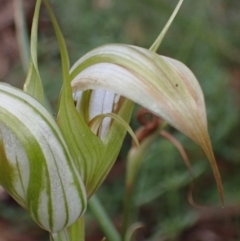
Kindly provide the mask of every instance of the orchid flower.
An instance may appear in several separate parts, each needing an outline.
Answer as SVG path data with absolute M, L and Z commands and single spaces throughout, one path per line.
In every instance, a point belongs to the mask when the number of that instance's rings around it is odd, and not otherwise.
M 208 158 L 212 167 L 219 189 L 222 197 L 222 191 L 220 177 L 216 164 L 207 128 L 206 112 L 203 94 L 200 86 L 197 80 L 193 74 L 185 65 L 178 61 L 164 56 L 160 56 L 149 50 L 134 46 L 115 44 L 105 45 L 90 52 L 84 56 L 73 66 L 71 74 L 72 81 L 71 84 L 73 92 L 77 92 L 87 89 L 96 89 L 100 88 L 108 90 L 130 99 L 148 109 L 156 115 L 160 117 L 197 143 L 202 149 Z M 91 62 L 94 58 L 94 63 Z
M 206 112 L 203 94 L 199 83 L 191 71 L 183 64 L 176 60 L 156 54 L 155 52 L 183 1 L 180 1 L 166 26 L 150 50 L 130 45 L 116 44 L 110 44 L 92 50 L 77 61 L 70 70 L 68 55 L 63 36 L 48 1 L 44 1 L 55 30 L 61 52 L 63 76 L 63 87 L 61 93 L 58 113 L 56 122 L 43 105 L 43 90 L 37 64 L 37 23 L 41 0 L 37 0 L 31 36 L 31 59 L 27 79 L 23 91 L 4 84 L 0 84 L 0 183 L 19 204 L 29 211 L 34 220 L 42 227 L 50 232 L 52 240 L 59 240 L 66 236 L 66 232 L 62 231 L 76 221 L 85 212 L 87 199 L 94 193 L 104 180 L 115 161 L 123 142 L 127 130 L 131 133 L 128 124 L 130 120 L 134 102 L 138 103 L 163 119 L 197 143 L 203 149 L 211 164 L 218 186 L 221 198 L 223 194 L 220 176 L 215 161 L 207 128 Z

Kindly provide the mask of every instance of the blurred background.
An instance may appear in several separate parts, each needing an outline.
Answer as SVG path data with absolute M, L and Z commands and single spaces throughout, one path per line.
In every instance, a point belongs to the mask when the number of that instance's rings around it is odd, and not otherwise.
M 236 241 L 240 239 L 240 124 L 240 0 L 185 0 L 184 3 L 157 53 L 177 59 L 185 63 L 194 73 L 202 86 L 206 102 L 210 135 L 225 189 L 225 209 L 221 208 L 220 200 L 210 166 L 198 146 L 172 128 L 167 128 L 183 145 L 191 161 L 195 177 L 195 188 L 190 193 L 191 177 L 175 147 L 169 142 L 159 137 L 149 149 L 139 173 L 134 193 L 133 222 L 137 220 L 142 222 L 146 225 L 137 231 L 136 240 L 159 241 Z M 178 0 L 56 0 L 51 2 L 67 43 L 71 64 L 90 50 L 100 45 L 117 42 L 136 45 L 149 48 L 164 26 L 176 5 Z M 18 0 L 0 0 L 0 81 L 22 88 L 26 75 L 23 62 L 20 57 L 24 49 L 19 48 L 18 33 L 19 26 L 14 5 Z M 62 82 L 60 57 L 57 42 L 48 16 L 43 6 L 40 17 L 39 30 L 39 66 L 44 85 L 46 95 L 55 113 L 58 102 L 58 97 Z M 0 241 L 37 240 L 48 240 L 48 236 L 33 223 L 26 212 L 15 203 L 5 192 L 0 189 Z M 98 195 L 116 226 L 120 228 L 123 202 L 126 156 L 131 145 L 131 139 L 128 135 L 117 161 L 107 179 L 99 190 Z M 101 240 L 103 234 L 89 211 L 86 216 L 87 230 L 87 241 Z M 35 1 L 23 0 L 28 32 L 29 34 Z M 139 107 L 136 106 L 131 124 L 135 131 L 138 127 L 135 114 Z

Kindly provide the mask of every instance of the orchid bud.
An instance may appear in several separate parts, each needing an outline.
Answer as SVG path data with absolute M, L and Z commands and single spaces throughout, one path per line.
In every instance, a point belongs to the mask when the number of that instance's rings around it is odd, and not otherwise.
M 65 228 L 74 222 L 82 215 L 86 208 L 86 198 L 85 189 L 81 177 L 77 171 L 64 139 L 57 125 L 51 116 L 38 101 L 21 91 L 5 84 L 0 84 L 0 183 L 13 198 L 22 206 L 27 209 L 34 220 L 43 228 L 51 232 L 56 232 Z

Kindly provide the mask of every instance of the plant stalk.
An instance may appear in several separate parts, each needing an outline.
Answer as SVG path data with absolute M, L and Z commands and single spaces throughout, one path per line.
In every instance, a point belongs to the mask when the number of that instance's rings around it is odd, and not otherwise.
M 125 189 L 124 202 L 123 220 L 122 225 L 122 229 L 121 233 L 122 241 L 128 241 L 127 238 L 126 234 L 129 227 L 130 213 L 131 209 L 133 192 L 136 178 L 137 175 L 144 157 L 147 152 L 149 147 L 153 142 L 159 134 L 160 130 L 161 130 L 166 127 L 166 123 L 164 122 L 160 127 L 156 129 L 156 131 L 147 137 L 141 142 L 139 147 L 134 147 L 129 151 L 127 163 L 127 169 Z
M 120 241 L 121 239 L 119 234 L 109 217 L 106 212 L 101 203 L 95 193 L 90 199 L 88 203 L 88 205 L 93 215 L 94 215 L 98 222 L 101 228 L 109 241 Z
M 85 227 L 84 216 L 81 217 L 73 224 L 68 228 L 69 238 L 70 236 L 70 241 L 84 241 L 85 239 Z
M 65 229 L 62 230 L 56 233 L 50 233 L 50 241 L 70 241 L 67 230 Z

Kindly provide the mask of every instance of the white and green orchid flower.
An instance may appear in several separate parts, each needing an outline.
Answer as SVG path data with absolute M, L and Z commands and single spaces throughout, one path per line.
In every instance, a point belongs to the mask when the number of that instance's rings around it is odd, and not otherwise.
M 28 210 L 35 221 L 45 229 L 52 232 L 56 232 L 69 225 L 81 216 L 86 208 L 86 198 L 85 189 L 80 175 L 76 168 L 66 143 L 56 123 L 51 116 L 41 104 L 26 93 L 5 84 L 0 84 L 0 183 L 15 199 L 18 203 Z
M 96 49 L 83 56 L 73 67 L 71 71 L 71 79 L 73 79 L 71 83 L 73 92 L 77 92 L 87 89 L 97 89 L 101 88 L 113 92 L 130 99 L 148 109 L 199 144 L 204 152 L 207 156 L 213 169 L 215 177 L 217 181 L 220 193 L 222 194 L 220 176 L 215 161 L 208 132 L 204 99 L 201 88 L 197 80 L 193 74 L 185 65 L 178 61 L 164 56 L 160 56 L 149 50 L 134 46 L 115 44 L 110 44 Z
M 47 0 L 44 1 L 54 26 L 59 45 L 62 58 L 63 78 L 63 86 L 60 99 L 58 114 L 56 122 L 43 106 L 43 96 L 42 85 L 37 66 L 37 28 L 38 16 L 41 0 L 38 0 L 34 17 L 31 41 L 31 58 L 28 76 L 24 89 L 26 93 L 4 84 L 0 84 L 0 183 L 22 206 L 28 210 L 35 221 L 42 227 L 50 232 L 53 240 L 59 240 L 66 236 L 66 232 L 58 233 L 76 221 L 84 212 L 86 208 L 86 201 L 96 190 L 104 180 L 115 161 L 123 142 L 129 123 L 134 102 L 140 104 L 165 120 L 170 124 L 200 145 L 210 161 L 218 186 L 221 197 L 223 199 L 222 184 L 213 153 L 207 127 L 206 113 L 203 93 L 197 80 L 190 70 L 183 64 L 176 60 L 158 55 L 154 52 L 164 36 L 182 2 L 181 0 L 168 23 L 150 50 L 134 46 L 119 44 L 110 44 L 94 49 L 81 58 L 70 68 L 64 39 Z
M 106 112 L 104 106 L 110 106 L 111 111 L 112 106 L 116 106 L 115 97 L 124 96 L 126 103 L 130 104 L 129 99 L 143 106 L 162 118 L 174 127 L 189 137 L 199 145 L 209 160 L 212 167 L 222 201 L 223 201 L 223 193 L 220 175 L 216 163 L 212 149 L 207 127 L 206 111 L 203 93 L 199 84 L 193 73 L 182 63 L 178 61 L 155 53 L 175 16 L 183 1 L 179 1 L 177 6 L 171 17 L 162 32 L 149 50 L 134 46 L 119 44 L 110 44 L 94 49 L 78 60 L 73 66 L 70 71 L 70 76 L 72 91 L 76 96 L 81 96 L 81 101 L 77 101 L 77 107 L 80 114 L 86 122 L 91 121 L 92 113 L 98 114 Z M 113 144 L 115 148 L 112 151 L 116 150 L 120 143 L 113 142 L 117 136 L 109 137 L 114 128 L 106 133 L 105 127 L 112 123 L 106 120 L 102 125 L 104 135 L 100 130 L 100 138 L 103 144 L 103 152 L 96 153 L 96 156 L 102 157 L 102 161 L 95 161 L 96 175 L 92 169 L 92 174 L 86 176 L 82 173 L 86 184 L 90 183 L 97 186 L 105 177 L 115 159 L 115 154 L 110 159 L 105 157 L 108 153 L 108 148 Z M 99 179 L 101 174 L 97 172 L 102 164 L 103 162 L 106 170 L 102 172 L 103 178 Z M 80 161 L 80 165 L 84 165 L 86 170 L 90 165 Z M 124 112 L 130 114 L 132 109 L 128 108 Z M 85 90 L 91 90 L 91 94 L 82 92 Z M 95 103 L 91 98 L 96 94 Z M 88 113 L 86 118 L 83 113 Z M 88 109 L 86 112 L 86 105 Z

